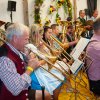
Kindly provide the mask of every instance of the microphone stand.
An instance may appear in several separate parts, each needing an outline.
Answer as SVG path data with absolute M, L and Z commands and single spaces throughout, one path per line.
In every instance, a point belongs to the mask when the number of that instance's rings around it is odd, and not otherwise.
M 10 15 L 11 21 L 11 23 L 13 23 L 12 14 L 12 10 Z

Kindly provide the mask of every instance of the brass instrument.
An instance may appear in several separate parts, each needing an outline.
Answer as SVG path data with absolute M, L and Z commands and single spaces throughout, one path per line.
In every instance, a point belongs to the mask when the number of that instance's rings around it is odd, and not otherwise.
M 46 62 L 50 64 L 59 71 L 66 77 L 72 78 L 72 81 L 73 79 L 76 83 L 78 81 L 74 79 L 73 76 L 71 76 L 67 71 L 66 73 L 64 68 L 62 68 L 60 69 L 55 66 L 50 62 L 49 63 L 47 56 L 46 58 L 43 54 L 42 55 L 40 51 L 38 51 L 36 47 L 32 44 L 31 43 L 29 47 L 29 45 L 28 43 L 25 47 L 27 48 L 34 53 L 39 57 L 46 61 Z M 59 80 L 59 81 L 64 82 L 62 79 L 50 72 L 49 73 Z M 7 42 L 0 37 L 0 40 L 4 42 L 5 43 Z M 44 70 L 48 72 L 48 70 L 47 70 L 41 66 Z M 31 45 L 32 47 L 33 48 L 30 47 Z
M 62 70 L 59 68 L 55 66 L 54 65 L 53 63 L 49 61 L 50 59 L 54 58 L 54 60 L 57 58 L 53 57 L 52 57 L 45 55 L 41 52 L 32 44 L 27 44 L 25 47 L 27 48 L 32 52 L 45 61 L 53 67 L 59 71 L 65 76 L 66 76 L 66 73 L 64 73 L 64 70 Z M 56 75 L 56 77 L 57 79 L 63 82 L 63 80 L 58 77 L 58 79 Z M 45 69 L 48 73 L 49 71 Z M 41 65 L 41 67 L 42 67 L 42 66 Z M 43 67 L 43 69 L 44 69 L 44 68 Z
M 65 40 L 66 28 L 66 26 L 63 26 L 62 37 L 62 42 L 66 41 Z
M 75 39 L 76 38 L 80 39 L 82 33 L 86 31 L 87 30 L 83 27 L 76 27 L 75 35 Z
M 6 32 L 2 29 L 0 28 L 0 38 L 3 38 L 5 41 L 5 34 Z M 5 24 L 7 22 L 5 22 L 1 20 L 0 21 L 0 27 Z M 0 40 L 0 47 L 3 43 L 2 40 L 1 42 Z
M 51 35 L 50 37 L 59 44 L 62 48 L 67 49 L 65 48 L 69 48 L 69 43 L 63 43 L 65 44 L 62 43 L 54 37 Z
M 71 21 L 61 21 L 62 29 L 62 42 L 66 42 L 65 41 L 66 30 L 69 25 L 71 25 Z
M 32 43 L 33 47 L 34 48 L 31 48 L 28 46 L 25 47 L 27 48 L 37 55 L 39 57 L 44 60 L 53 67 L 62 73 L 66 78 L 70 78 L 77 83 L 84 87 L 85 86 L 81 85 L 77 80 L 76 81 L 72 75 L 69 75 L 71 74 L 66 71 L 65 73 L 65 70 L 62 66 L 61 69 L 55 66 L 54 67 L 54 63 L 53 65 L 52 63 L 47 60 L 49 59 L 46 59 L 46 57 L 40 54 L 42 53 L 39 51 L 38 52 L 35 46 L 35 49 L 33 44 Z M 47 70 L 41 66 L 41 68 L 42 68 L 46 71 L 50 73 L 56 78 L 60 81 L 63 82 L 65 82 L 57 76 Z M 81 79 L 77 76 L 79 80 Z M 28 45 L 29 45 L 29 44 L 28 43 Z M 60 64 L 59 63 L 59 65 L 60 65 Z
M 3 43 L 7 43 L 6 42 L 0 35 L 0 39 Z
M 45 54 L 46 58 L 52 63 L 55 63 L 57 59 L 57 57 L 55 56 L 50 56 Z
M 56 58 L 56 57 L 45 56 L 47 55 L 44 56 L 40 51 L 37 51 L 37 48 L 32 44 L 27 44 L 25 47 L 27 48 L 39 57 L 41 58 L 49 64 L 51 65 L 64 74 L 65 74 L 62 70 L 53 65 L 49 60 L 52 60 L 50 61 L 55 62 Z M 50 72 L 49 73 L 59 80 L 59 81 L 63 82 L 64 81 L 57 76 Z M 1 42 L 6 43 L 6 41 L 0 37 L 0 41 L 3 41 Z M 48 72 L 48 70 L 45 69 L 41 66 L 44 70 Z M 31 47 L 32 45 L 32 49 Z
M 69 47 L 69 43 L 66 43 L 62 44 L 61 42 L 51 35 L 51 38 L 59 44 L 62 50 L 62 52 L 63 50 L 65 54 L 66 53 L 68 56 L 70 58 L 74 60 L 73 57 L 68 54 L 64 49 L 65 47 L 68 48 Z M 69 60 L 68 58 L 66 59 Z M 65 55 L 65 57 L 66 57 L 66 56 Z M 63 55 L 64 55 L 64 54 L 63 54 Z
M 6 32 L 2 29 L 0 29 L 0 38 L 3 38 L 1 39 L 6 40 L 5 38 L 5 34 Z M 3 43 L 4 42 L 0 41 L 0 46 L 3 44 Z
M 46 43 L 45 42 L 43 39 L 41 39 L 42 41 L 45 45 L 46 46 L 49 48 L 53 55 L 55 55 L 56 52 L 50 47 L 51 46 Z M 58 58 L 65 63 L 69 69 L 70 69 L 70 68 L 69 64 L 66 64 L 62 59 L 59 55 L 59 54 L 56 55 L 57 57 Z M 63 51 L 65 51 L 66 52 L 68 56 L 70 56 L 70 59 L 71 57 L 63 48 Z M 63 53 L 62 51 L 62 53 L 67 60 L 70 60 L 63 54 Z M 64 70 L 62 66 L 60 66 L 63 70 Z M 71 61 L 72 62 L 73 59 L 71 59 Z M 58 51 L 58 50 L 57 49 L 57 51 Z M 47 53 L 47 52 L 46 51 L 46 53 Z M 65 71 L 66 73 L 66 70 Z M 70 62 L 70 61 L 69 61 L 69 62 Z

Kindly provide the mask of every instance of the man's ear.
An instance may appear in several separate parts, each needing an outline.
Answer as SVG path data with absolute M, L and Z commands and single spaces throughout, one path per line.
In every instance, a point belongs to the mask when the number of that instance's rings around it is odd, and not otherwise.
M 15 44 L 17 40 L 17 36 L 15 35 L 13 35 L 12 38 L 13 38 L 13 42 L 15 42 Z

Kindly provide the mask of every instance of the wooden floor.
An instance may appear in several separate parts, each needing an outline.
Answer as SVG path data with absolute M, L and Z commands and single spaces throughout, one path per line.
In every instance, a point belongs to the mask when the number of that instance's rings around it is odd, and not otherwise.
M 65 84 L 63 85 L 59 96 L 59 100 L 96 100 L 96 98 L 92 92 L 90 92 L 88 83 L 88 79 L 85 73 L 82 73 L 80 72 L 77 77 L 75 77 L 72 75 L 74 78 L 70 79 L 70 82 L 72 86 L 73 87 L 69 89 L 71 90 L 67 89 L 68 86 Z

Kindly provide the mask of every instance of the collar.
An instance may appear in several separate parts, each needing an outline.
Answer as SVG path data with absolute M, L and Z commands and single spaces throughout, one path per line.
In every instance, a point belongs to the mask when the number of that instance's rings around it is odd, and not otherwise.
M 18 56 L 19 54 L 19 57 L 23 60 L 24 60 L 22 54 L 15 48 L 10 44 L 7 42 L 7 44 L 13 52 L 15 52 Z

